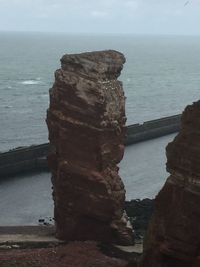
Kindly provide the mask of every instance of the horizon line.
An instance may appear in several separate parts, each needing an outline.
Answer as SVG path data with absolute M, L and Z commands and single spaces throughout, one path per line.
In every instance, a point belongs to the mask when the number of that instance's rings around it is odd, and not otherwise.
M 176 37 L 174 36 L 181 37 L 200 37 L 200 34 L 176 33 L 142 33 L 124 32 L 97 32 L 99 33 L 93 32 L 74 32 L 56 31 L 43 31 L 33 30 L 29 31 L 25 30 L 1 30 L 0 28 L 0 33 L 25 33 L 32 34 L 54 34 L 73 35 L 83 35 L 88 36 L 86 35 L 99 36 L 103 36 L 101 35 L 108 36 L 117 36 L 121 35 L 128 36 L 167 36 Z

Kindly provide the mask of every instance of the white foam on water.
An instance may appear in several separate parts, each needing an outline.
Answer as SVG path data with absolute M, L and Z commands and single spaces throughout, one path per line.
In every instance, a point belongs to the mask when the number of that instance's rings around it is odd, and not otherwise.
M 27 80 L 20 82 L 21 84 L 26 85 L 34 85 L 41 84 L 41 81 L 37 79 L 35 80 Z
M 14 107 L 10 105 L 6 105 L 5 107 L 4 105 L 4 108 L 9 109 Z

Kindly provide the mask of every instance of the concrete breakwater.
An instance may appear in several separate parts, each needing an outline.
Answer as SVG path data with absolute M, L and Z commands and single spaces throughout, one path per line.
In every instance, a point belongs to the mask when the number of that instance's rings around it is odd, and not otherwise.
M 27 147 L 23 147 L 11 150 L 7 152 L 0 153 L 0 178 L 4 178 L 10 176 L 16 175 L 28 171 L 43 171 L 48 169 L 46 158 L 49 150 L 49 144 L 48 143 L 39 145 L 34 145 Z M 127 127 L 127 136 L 125 144 L 129 145 L 148 140 L 166 135 L 180 131 L 180 121 L 181 115 L 176 115 L 172 116 L 150 121 L 146 122 L 142 124 L 137 124 L 131 125 Z
M 3 178 L 9 176 L 15 175 L 23 172 L 30 171 L 37 171 L 48 170 L 47 162 L 46 159 L 49 149 L 49 144 L 47 143 L 45 144 L 44 144 L 26 147 L 22 147 L 11 150 L 7 152 L 1 153 L 0 154 L 0 178 Z
M 127 136 L 125 144 L 127 145 L 131 145 L 135 143 L 144 141 L 159 137 L 173 133 L 178 132 L 180 129 L 180 124 L 181 114 L 177 115 L 149 121 L 145 122 L 142 124 L 137 124 L 131 125 L 127 127 Z

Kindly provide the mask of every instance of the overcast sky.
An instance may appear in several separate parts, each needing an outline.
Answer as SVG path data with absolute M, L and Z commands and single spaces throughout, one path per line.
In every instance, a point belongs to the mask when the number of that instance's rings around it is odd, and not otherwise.
M 200 0 L 192 0 L 188 1 L 184 0 L 0 0 L 0 31 L 34 31 L 80 33 L 118 33 L 153 34 L 169 34 L 200 35 Z

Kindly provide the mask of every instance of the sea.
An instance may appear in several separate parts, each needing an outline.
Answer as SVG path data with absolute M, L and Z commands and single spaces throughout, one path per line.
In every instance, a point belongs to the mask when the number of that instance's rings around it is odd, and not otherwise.
M 67 53 L 77 53 L 109 49 L 114 49 L 123 53 L 126 58 L 126 63 L 119 79 L 122 81 L 126 97 L 126 105 L 127 125 L 133 124 L 181 113 L 187 105 L 191 104 L 200 98 L 200 37 L 190 36 L 153 36 L 131 35 L 73 35 L 53 33 L 28 33 L 0 32 L 0 153 L 18 147 L 48 142 L 48 133 L 45 121 L 46 113 L 49 103 L 49 90 L 54 82 L 54 71 L 60 67 L 60 58 Z M 140 198 L 154 198 L 164 183 L 168 175 L 165 170 L 165 145 L 174 139 L 175 134 L 126 147 L 124 158 L 120 164 L 120 173 L 125 185 L 127 199 Z M 53 204 L 51 194 L 51 188 L 50 173 L 41 173 L 0 182 L 1 203 L 0 208 L 2 214 L 0 224 L 19 223 L 36 223 L 39 215 L 48 216 L 53 215 Z M 15 207 L 22 207 L 20 212 Z
M 76 53 L 108 49 L 113 49 L 122 52 L 126 58 L 126 63 L 119 79 L 123 81 L 123 85 L 126 97 L 126 103 L 127 125 L 177 114 L 182 112 L 185 106 L 199 99 L 200 93 L 200 37 L 186 36 L 151 36 L 129 35 L 70 35 L 62 33 L 34 33 L 0 32 L 0 129 L 0 151 L 2 152 L 17 147 L 48 142 L 48 135 L 45 121 L 47 108 L 49 103 L 49 90 L 52 86 L 54 81 L 54 71 L 60 67 L 60 58 L 67 53 Z

